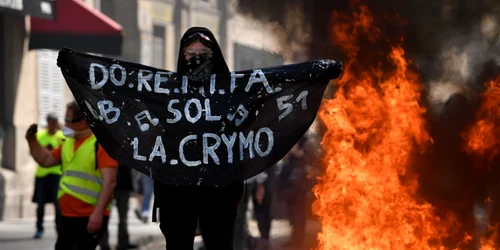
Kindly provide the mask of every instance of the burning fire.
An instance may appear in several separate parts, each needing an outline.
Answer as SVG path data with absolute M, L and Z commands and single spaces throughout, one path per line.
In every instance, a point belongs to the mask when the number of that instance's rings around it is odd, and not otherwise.
M 490 174 L 492 162 L 500 150 L 500 76 L 486 83 L 486 90 L 481 96 L 481 105 L 476 114 L 476 121 L 462 134 L 465 144 L 465 151 L 470 154 L 476 156 L 475 167 L 487 174 Z M 488 197 L 484 203 L 477 204 L 483 211 L 476 223 L 481 231 L 481 240 L 482 250 L 497 249 L 495 240 L 499 238 L 498 225 L 490 225 L 496 223 L 489 220 L 492 212 L 492 204 L 498 204 L 498 200 L 496 201 Z M 489 237 L 487 231 L 494 232 Z M 498 209 L 498 207 L 494 207 L 493 209 Z M 495 189 L 494 185 L 492 188 Z
M 470 128 L 470 129 L 463 134 L 465 141 L 465 149 L 468 153 L 482 156 L 486 156 L 487 160 L 491 160 L 500 152 L 500 76 L 494 80 L 489 81 L 486 85 L 487 89 L 485 93 L 482 94 L 482 104 L 476 114 L 477 117 L 475 123 Z M 487 162 L 484 166 L 489 166 Z
M 344 65 L 344 73 L 337 83 L 338 89 L 334 99 L 324 101 L 319 114 L 328 129 L 322 141 L 325 154 L 323 163 L 325 172 L 319 183 L 313 190 L 317 198 L 312 209 L 320 218 L 322 225 L 322 231 L 318 237 L 318 249 L 323 250 L 350 249 L 354 250 L 367 249 L 446 249 L 440 240 L 452 231 L 454 221 L 450 218 L 441 218 L 436 215 L 432 206 L 416 196 L 418 184 L 416 175 L 411 170 L 411 157 L 413 153 L 431 144 L 432 140 L 426 130 L 423 115 L 426 110 L 419 105 L 421 86 L 418 76 L 409 69 L 410 62 L 405 59 L 405 52 L 401 45 L 395 44 L 391 46 L 389 55 L 371 56 L 373 64 L 360 66 L 359 60 L 361 47 L 358 42 L 362 38 L 372 42 L 383 39 L 379 29 L 374 26 L 373 17 L 366 6 L 361 6 L 358 12 L 349 17 L 339 13 L 334 13 L 333 33 L 336 44 L 344 50 L 348 58 Z

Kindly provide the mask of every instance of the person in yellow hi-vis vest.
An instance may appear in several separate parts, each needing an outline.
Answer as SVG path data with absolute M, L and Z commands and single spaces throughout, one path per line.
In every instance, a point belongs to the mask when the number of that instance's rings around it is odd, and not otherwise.
M 60 209 L 57 200 L 57 196 L 61 172 L 61 166 L 57 165 L 49 168 L 45 168 L 40 166 L 37 167 L 35 177 L 35 187 L 32 201 L 37 204 L 37 213 L 36 232 L 33 238 L 38 239 L 42 237 L 44 231 L 43 222 L 45 210 L 45 204 L 50 203 L 54 204 L 55 208 L 55 213 L 56 231 L 59 232 L 60 226 Z M 41 146 L 46 148 L 50 151 L 60 146 L 64 140 L 64 136 L 62 132 L 59 128 L 58 118 L 53 114 L 49 114 L 46 119 L 47 121 L 47 129 L 39 131 L 36 135 L 38 141 Z
M 98 143 L 96 138 L 91 131 L 77 103 L 73 101 L 67 105 L 64 132 L 66 139 L 60 147 L 50 151 L 40 145 L 36 138 L 37 124 L 32 124 L 25 134 L 28 142 L 31 154 L 37 163 L 44 167 L 50 167 L 58 165 L 62 165 L 62 173 L 59 185 L 58 198 L 61 214 L 61 229 L 55 246 L 55 250 L 67 250 L 71 249 L 92 250 L 96 248 L 107 227 L 111 204 L 111 200 L 115 185 L 118 165 L 116 161 L 110 157 Z

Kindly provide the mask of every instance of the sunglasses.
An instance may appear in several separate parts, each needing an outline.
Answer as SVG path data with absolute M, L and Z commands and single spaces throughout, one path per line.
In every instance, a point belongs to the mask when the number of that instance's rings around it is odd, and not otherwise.
M 211 51 L 213 50 L 206 48 L 202 48 L 204 49 L 190 49 L 185 51 L 184 55 L 188 57 L 193 57 L 197 55 L 200 55 L 208 58 L 212 57 L 213 52 Z
M 198 36 L 210 42 L 212 42 L 210 38 L 204 34 L 200 32 L 197 32 L 193 34 L 188 37 L 189 38 L 184 39 L 184 42 L 189 40 L 195 36 Z
M 71 119 L 66 117 L 64 120 L 65 120 L 65 123 L 75 123 L 83 120 L 85 118 L 83 117 L 79 117 Z

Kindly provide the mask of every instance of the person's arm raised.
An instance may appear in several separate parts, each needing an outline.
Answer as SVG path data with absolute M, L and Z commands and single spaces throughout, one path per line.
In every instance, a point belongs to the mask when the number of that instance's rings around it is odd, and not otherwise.
M 49 150 L 41 146 L 37 139 L 36 135 L 37 131 L 37 124 L 32 124 L 28 129 L 25 137 L 28 143 L 30 151 L 30 153 L 34 159 L 40 166 L 45 167 L 50 167 L 61 164 L 60 160 L 58 160 L 54 158 Z

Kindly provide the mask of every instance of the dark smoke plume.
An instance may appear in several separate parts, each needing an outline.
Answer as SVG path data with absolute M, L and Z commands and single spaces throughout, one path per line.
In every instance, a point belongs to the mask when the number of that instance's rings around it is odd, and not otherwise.
M 282 40 L 292 44 L 304 36 L 295 34 L 297 30 L 306 30 L 309 35 L 306 45 L 309 52 L 309 59 L 314 59 L 328 57 L 343 60 L 344 56 L 335 45 L 331 37 L 336 35 L 331 33 L 332 13 L 336 11 L 347 14 L 353 11 L 353 7 L 362 3 L 367 5 L 375 17 L 375 21 L 379 23 L 384 35 L 389 39 L 401 35 L 405 36 L 405 50 L 412 59 L 422 76 L 422 80 L 427 83 L 436 82 L 460 82 L 475 91 L 480 91 L 482 83 L 478 82 L 478 77 L 482 76 L 485 66 L 493 62 L 498 66 L 500 51 L 500 1 L 494 0 L 404 0 L 372 0 L 360 1 L 338 0 L 283 0 L 279 1 L 251 0 L 238 0 L 238 9 L 241 13 L 249 15 L 262 22 L 279 22 L 287 32 L 282 35 Z M 300 10 L 303 22 L 299 24 L 291 22 L 295 16 L 286 14 L 293 10 Z M 396 15 L 407 22 L 403 28 L 390 21 L 391 17 Z

